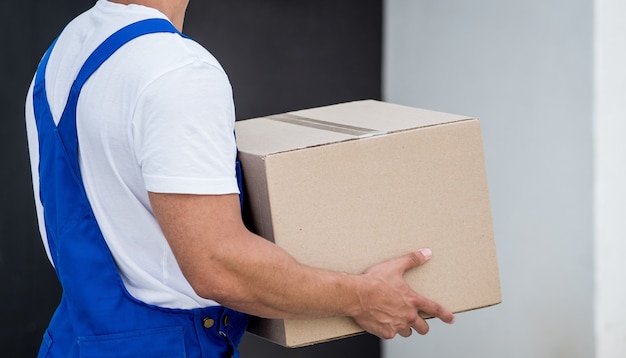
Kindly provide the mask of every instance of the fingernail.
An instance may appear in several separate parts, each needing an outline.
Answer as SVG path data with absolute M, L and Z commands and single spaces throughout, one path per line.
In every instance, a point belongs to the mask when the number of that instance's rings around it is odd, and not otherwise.
M 451 320 L 450 324 L 454 324 L 456 321 L 456 316 L 453 316 L 452 320 Z
M 430 259 L 432 255 L 432 250 L 428 248 L 424 248 L 419 250 L 426 259 Z

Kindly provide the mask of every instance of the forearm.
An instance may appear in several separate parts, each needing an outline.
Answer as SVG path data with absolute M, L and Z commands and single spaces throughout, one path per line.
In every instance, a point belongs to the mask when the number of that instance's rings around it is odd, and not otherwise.
M 364 280 L 358 276 L 314 268 L 299 263 L 280 248 L 264 239 L 250 233 L 243 233 L 236 237 L 225 238 L 223 247 L 219 249 L 220 255 L 210 255 L 212 273 L 198 277 L 198 285 L 204 288 L 201 295 L 215 300 L 226 306 L 262 317 L 271 318 L 314 318 L 332 316 L 353 316 L 360 308 L 359 292 L 363 290 Z
M 341 315 L 354 315 L 360 308 L 359 293 L 367 283 L 359 276 L 324 270 L 300 264 L 286 252 L 272 243 L 248 231 L 243 224 L 239 215 L 238 200 L 236 196 L 206 196 L 159 194 L 150 193 L 152 206 L 184 275 L 198 294 L 202 297 L 214 300 L 228 307 L 259 316 L 279 318 L 311 318 Z
M 237 195 L 213 196 L 150 193 L 151 205 L 184 275 L 199 296 L 214 300 L 228 307 L 266 318 L 315 318 L 331 316 L 350 316 L 364 329 L 383 338 L 390 338 L 398 333 L 405 336 L 410 335 L 411 326 L 423 334 L 428 331 L 428 325 L 417 313 L 421 311 L 451 323 L 455 317 L 438 304 L 414 292 L 403 279 L 403 274 L 408 270 L 423 264 L 430 258 L 431 250 L 420 250 L 373 266 L 360 275 L 353 275 L 310 267 L 300 263 L 276 245 L 249 232 L 241 221 Z

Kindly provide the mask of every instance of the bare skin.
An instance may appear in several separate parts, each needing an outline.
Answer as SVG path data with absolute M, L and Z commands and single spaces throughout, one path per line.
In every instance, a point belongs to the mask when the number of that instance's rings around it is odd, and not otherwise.
M 141 5 L 157 9 L 158 10 L 168 17 L 168 18 L 178 30 L 182 32 L 185 15 L 189 0 L 107 0 L 110 2 L 126 5 L 133 4 Z
M 333 316 L 350 316 L 365 330 L 382 338 L 389 339 L 396 335 L 409 336 L 412 328 L 422 335 L 428 332 L 428 325 L 417 312 L 424 312 L 451 324 L 454 320 L 453 314 L 441 306 L 411 290 L 403 278 L 404 273 L 427 262 L 431 255 L 430 250 L 425 249 L 373 266 L 360 275 L 355 275 L 319 269 L 301 264 L 276 245 L 248 231 L 241 220 L 238 195 L 194 195 L 149 193 L 152 207 L 162 229 L 185 276 L 199 296 L 215 300 L 228 307 L 262 317 L 273 318 L 315 318 Z
M 279 247 L 247 230 L 241 219 L 238 195 L 196 195 L 149 193 L 152 208 L 184 275 L 199 296 L 214 300 L 227 307 L 262 317 L 273 318 L 315 318 L 333 316 L 350 316 L 365 330 L 387 340 L 398 334 L 407 338 L 414 328 L 419 334 L 427 334 L 429 327 L 425 320 L 420 317 L 419 312 L 434 316 L 447 323 L 455 321 L 453 314 L 441 306 L 411 290 L 403 278 L 404 272 L 428 262 L 432 253 L 427 248 L 373 266 L 360 275 L 354 275 L 315 268 L 301 264 Z M 137 4 L 154 8 L 166 15 L 178 30 L 182 31 L 188 0 L 108 0 L 120 4 Z

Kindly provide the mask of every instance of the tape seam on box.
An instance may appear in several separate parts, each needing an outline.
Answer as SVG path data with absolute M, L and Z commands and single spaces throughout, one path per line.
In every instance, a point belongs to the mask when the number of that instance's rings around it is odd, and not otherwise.
M 368 137 L 386 134 L 386 132 L 367 128 L 347 125 L 304 117 L 290 113 L 285 113 L 283 114 L 273 115 L 265 117 L 267 119 L 297 125 L 345 134 L 352 135 L 360 138 L 364 137 Z

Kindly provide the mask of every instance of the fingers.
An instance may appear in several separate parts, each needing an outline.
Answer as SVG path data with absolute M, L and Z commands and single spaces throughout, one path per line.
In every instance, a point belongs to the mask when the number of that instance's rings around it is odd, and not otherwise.
M 454 323 L 455 317 L 453 313 L 445 308 L 439 304 L 435 302 L 420 296 L 418 303 L 415 305 L 418 307 L 418 311 L 430 316 L 438 318 L 442 321 L 446 323 L 450 324 Z
M 452 312 L 446 309 L 441 305 L 422 296 L 414 292 L 416 295 L 416 300 L 414 304 L 418 312 L 422 312 L 430 316 L 438 318 L 444 322 L 450 324 L 454 323 L 455 318 Z M 417 251 L 400 257 L 396 259 L 400 269 L 403 273 L 412 268 L 420 266 L 427 262 L 432 256 L 432 251 L 426 247 Z M 424 322 L 419 324 L 420 328 L 414 327 L 419 332 L 424 332 L 424 334 L 428 331 L 428 326 L 425 321 L 421 320 Z
M 428 333 L 429 329 L 429 326 L 426 321 L 422 318 L 418 316 L 418 317 L 408 328 L 400 330 L 396 333 L 401 336 L 406 338 L 411 336 L 414 328 L 420 335 L 424 335 Z
M 403 337 L 407 338 L 412 335 L 412 331 L 411 327 L 410 327 L 406 329 L 398 332 L 399 335 Z
M 430 327 L 424 319 L 426 316 L 436 317 L 447 323 L 454 323 L 454 314 L 440 305 L 422 296 L 409 287 L 403 276 L 406 271 L 424 264 L 432 257 L 432 251 L 426 248 L 390 260 L 371 267 L 363 273 L 368 277 L 368 282 L 373 283 L 376 289 L 367 291 L 368 308 L 360 314 L 354 317 L 358 323 L 369 332 L 385 339 L 391 338 L 397 334 L 404 337 L 410 337 L 413 329 L 423 335 L 428 333 Z
M 429 325 L 427 323 L 423 318 L 419 317 L 413 322 L 412 326 L 420 335 L 424 335 L 428 333 L 429 329 Z
M 422 319 L 424 318 L 418 316 L 418 318 L 412 323 L 410 327 L 404 330 L 398 331 L 398 334 L 403 337 L 407 338 L 407 337 L 411 336 L 412 332 L 412 327 L 416 331 L 421 335 L 426 335 L 429 331 L 429 326 L 425 319 Z
M 397 334 L 405 338 L 411 337 L 414 328 L 420 335 L 424 335 L 428 333 L 429 329 L 429 325 L 427 324 L 425 320 L 418 316 L 418 318 L 407 327 L 403 329 L 398 330 L 388 337 L 393 338 Z
M 421 335 L 426 335 L 429 331 L 429 325 L 422 317 L 418 316 L 413 322 L 409 323 L 408 327 L 398 330 L 392 333 L 387 336 L 378 336 L 384 339 L 390 339 L 397 334 L 405 338 L 407 338 L 411 336 L 413 332 L 413 329 Z
M 428 261 L 432 256 L 432 251 L 426 247 L 415 252 L 412 252 L 403 256 L 401 256 L 393 260 L 399 270 L 403 273 L 411 269 L 422 265 Z

